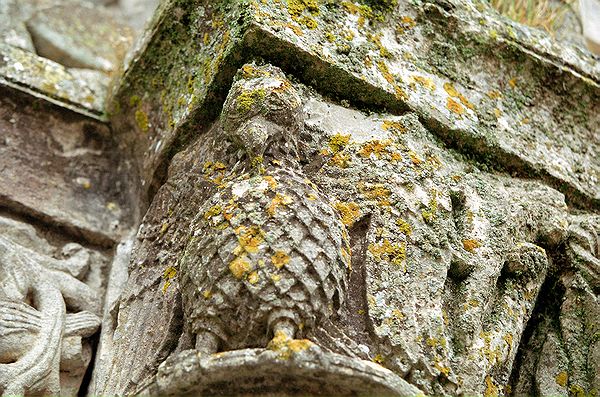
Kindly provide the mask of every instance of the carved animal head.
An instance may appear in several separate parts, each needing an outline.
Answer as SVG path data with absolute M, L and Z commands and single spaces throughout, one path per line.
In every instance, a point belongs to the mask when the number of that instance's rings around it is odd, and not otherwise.
M 263 158 L 268 161 L 275 159 L 284 162 L 294 161 L 298 156 L 298 138 L 301 123 L 300 118 L 301 101 L 298 93 L 280 70 L 271 66 L 259 67 L 252 65 L 245 65 L 238 74 L 224 105 L 221 117 L 225 137 L 245 151 L 248 161 L 253 162 Z

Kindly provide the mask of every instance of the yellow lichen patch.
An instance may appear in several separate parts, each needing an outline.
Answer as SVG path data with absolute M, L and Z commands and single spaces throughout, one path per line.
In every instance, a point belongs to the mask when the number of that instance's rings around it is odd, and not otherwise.
M 410 77 L 414 82 L 431 91 L 434 91 L 436 88 L 436 86 L 432 79 L 424 76 L 414 75 Z
M 384 239 L 383 241 L 377 244 L 369 244 L 368 250 L 373 256 L 377 261 L 385 261 L 393 264 L 398 266 L 402 265 L 406 258 L 406 242 L 396 243 L 391 243 L 388 239 Z
M 309 349 L 313 344 L 312 342 L 306 339 L 290 339 L 284 332 L 277 330 L 274 336 L 267 346 L 267 349 L 274 351 L 279 353 L 279 359 L 289 359 L 293 354 L 301 352 Z
M 500 118 L 501 114 L 501 110 L 497 108 L 496 108 L 492 111 L 494 111 L 494 114 L 496 118 Z
M 373 155 L 379 159 L 384 158 L 390 161 L 396 162 L 401 160 L 402 156 L 397 152 L 392 150 L 393 148 L 393 144 L 391 139 L 384 140 L 373 140 L 369 141 L 362 145 L 362 146 L 358 153 L 362 157 L 369 158 Z
M 465 112 L 464 107 L 458 102 L 449 97 L 447 99 L 447 108 L 452 112 L 458 115 L 463 115 Z
M 373 357 L 372 361 L 380 365 L 383 365 L 385 361 L 384 357 L 380 354 L 378 354 Z
M 245 257 L 239 257 L 231 261 L 229 265 L 229 269 L 233 276 L 237 279 L 242 279 L 246 274 L 252 270 L 251 262 Z
M 396 99 L 400 100 L 404 100 L 403 101 L 408 99 L 408 96 L 404 90 L 397 85 L 396 84 L 394 85 L 395 95 Z
M 289 263 L 290 259 L 290 258 L 285 252 L 281 251 L 276 251 L 274 255 L 271 256 L 271 260 L 274 266 L 278 269 L 280 269 L 284 266 Z
M 248 91 L 244 91 L 240 93 L 236 100 L 237 104 L 237 111 L 241 113 L 245 113 L 249 112 L 253 105 L 258 101 L 262 101 L 266 97 L 266 93 L 265 89 L 259 88 L 261 89 L 257 89 Z
M 136 121 L 137 126 L 140 130 L 145 133 L 149 131 L 149 123 L 148 116 L 143 110 L 139 109 L 135 112 L 134 116 Z
M 224 208 L 222 212 L 223 216 L 225 220 L 230 221 L 233 217 L 234 213 L 237 208 L 237 206 L 233 200 L 233 198 Z
M 169 223 L 165 222 L 163 222 L 162 226 L 161 224 L 160 235 L 165 234 L 169 227 Z
M 205 212 L 203 216 L 207 220 L 211 219 L 213 217 L 220 215 L 222 212 L 222 207 L 218 204 L 211 207 Z
M 348 249 L 344 247 L 342 248 L 341 249 L 341 254 L 344 259 L 345 260 L 347 261 L 349 270 L 352 270 L 351 257 L 351 251 Z
M 274 190 L 278 187 L 278 183 L 274 177 L 269 175 L 267 175 L 262 178 L 267 182 L 267 183 L 270 189 Z
M 210 299 L 212 296 L 213 295 L 211 291 L 209 290 L 204 290 L 202 294 L 205 299 Z
M 319 11 L 319 8 L 317 0 L 288 0 L 288 13 L 294 18 L 299 17 L 305 10 L 309 11 L 312 15 L 318 15 Z
M 441 374 L 442 374 L 447 377 L 449 376 L 450 372 L 450 368 L 446 366 L 443 366 L 439 361 L 435 361 L 434 364 L 435 368 L 439 370 Z
M 382 124 L 382 128 L 387 131 L 390 130 L 397 133 L 405 133 L 406 129 L 403 124 L 399 121 L 388 120 L 384 120 Z
M 499 396 L 499 390 L 495 383 L 493 381 L 490 375 L 487 375 L 485 379 L 486 388 L 484 392 L 484 397 L 494 397 Z
M 413 151 L 409 151 L 409 156 L 412 162 L 415 166 L 418 166 L 423 163 L 423 160 Z
M 487 95 L 490 99 L 494 100 L 502 98 L 502 94 L 499 91 L 495 90 L 491 90 L 487 92 Z
M 452 83 L 448 82 L 444 84 L 444 89 L 450 97 L 448 101 L 448 109 L 455 112 L 455 113 L 460 114 L 464 113 L 464 109 L 459 112 L 455 111 L 451 108 L 451 104 L 450 98 L 458 98 L 463 105 L 471 110 L 475 109 L 474 105 L 463 95 L 456 90 Z M 453 103 L 458 104 L 456 101 L 452 100 Z
M 226 169 L 226 165 L 221 162 L 216 162 L 208 161 L 204 163 L 203 170 L 204 178 L 209 181 L 218 185 L 220 185 L 223 179 Z
M 482 246 L 481 242 L 475 239 L 466 239 L 462 241 L 463 246 L 465 250 L 471 253 L 474 253 L 476 249 Z
M 509 84 L 512 89 L 513 87 L 513 89 L 517 87 L 517 78 L 512 78 L 508 81 L 508 85 Z
M 407 31 L 415 27 L 416 23 L 412 17 L 408 16 L 403 16 L 400 20 L 400 21 L 396 28 L 396 33 L 400 35 L 404 34 Z
M 387 64 L 382 60 L 378 62 L 378 67 L 384 78 L 391 84 L 395 84 L 395 80 L 394 76 L 390 73 Z
M 413 235 L 412 234 L 412 228 L 409 223 L 404 220 L 400 218 L 399 217 L 396 221 L 397 226 L 398 224 L 399 231 L 407 236 Z
M 171 284 L 172 279 L 176 278 L 177 272 L 177 271 L 174 267 L 170 266 L 164 270 L 162 277 L 165 282 L 164 283 L 162 290 L 163 294 L 166 294 L 167 290 Z
M 348 154 L 340 153 L 336 153 L 329 161 L 329 163 L 335 166 L 342 168 L 346 168 L 349 166 L 350 162 L 350 155 Z
M 405 317 L 405 315 L 398 309 L 394 309 L 392 310 L 392 314 L 396 319 L 400 320 L 403 320 Z
M 359 183 L 359 189 L 362 194 L 366 198 L 370 200 L 376 201 L 378 205 L 383 206 L 390 206 L 391 204 L 389 199 L 391 195 L 391 191 L 382 184 L 367 185 L 363 183 Z
M 247 280 L 248 280 L 249 283 L 254 285 L 254 284 L 258 283 L 259 279 L 259 275 L 257 271 L 252 271 L 248 276 Z
M 263 241 L 263 232 L 259 227 L 254 225 L 250 227 L 243 226 L 239 226 L 235 231 L 240 245 L 240 249 L 233 253 L 237 255 L 243 251 L 250 253 L 255 253 L 259 251 L 259 246 Z
M 354 202 L 338 202 L 333 206 L 339 211 L 342 221 L 345 225 L 349 227 L 353 225 L 359 218 L 361 214 L 360 207 Z
M 272 281 L 276 283 L 280 281 L 281 280 L 281 276 L 277 274 L 272 274 L 270 277 Z
M 329 143 L 329 147 L 333 153 L 337 153 L 343 150 L 350 142 L 350 135 L 335 134 L 330 138 Z
M 267 212 L 270 216 L 274 216 L 276 213 L 278 208 L 288 205 L 292 203 L 292 199 L 290 196 L 278 193 L 277 193 L 273 199 L 271 201 L 268 207 L 267 208 Z
M 507 343 L 509 351 L 509 353 L 512 348 L 513 338 L 513 337 L 512 333 L 506 333 L 503 338 L 506 343 Z
M 454 98 L 459 96 L 459 94 L 457 90 L 455 88 L 452 83 L 448 82 L 445 82 L 443 86 L 444 89 L 450 97 Z
M 556 375 L 555 380 L 557 384 L 565 388 L 568 382 L 568 373 L 565 371 L 561 371 Z
M 386 58 L 390 58 L 393 56 L 392 55 L 389 51 L 381 42 L 381 34 L 376 34 L 374 35 L 369 35 L 368 38 L 377 48 L 379 51 L 380 56 Z

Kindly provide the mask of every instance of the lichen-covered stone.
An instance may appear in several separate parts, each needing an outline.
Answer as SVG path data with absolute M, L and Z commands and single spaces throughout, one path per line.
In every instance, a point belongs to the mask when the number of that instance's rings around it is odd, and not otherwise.
M 282 75 L 275 67 L 250 64 L 241 67 L 232 95 L 224 107 L 239 111 L 234 118 L 222 117 L 203 136 L 174 158 L 166 184 L 160 189 L 145 218 L 131 264 L 131 277 L 120 304 L 113 362 L 105 365 L 121 372 L 96 388 L 95 393 L 133 393 L 158 387 L 154 377 L 161 361 L 171 356 L 160 377 L 172 387 L 177 387 L 177 369 L 194 343 L 189 334 L 194 302 L 184 297 L 183 311 L 179 305 L 181 283 L 198 262 L 248 289 L 264 278 L 260 266 L 232 258 L 225 242 L 210 255 L 196 254 L 180 259 L 187 247 L 210 247 L 204 243 L 230 227 L 226 217 L 236 214 L 258 226 L 264 218 L 260 211 L 277 197 L 262 198 L 261 192 L 269 194 L 270 169 L 281 167 L 280 161 L 295 163 L 339 213 L 341 221 L 348 227 L 352 253 L 352 267 L 341 313 L 306 333 L 313 342 L 352 359 L 364 356 L 391 370 L 428 395 L 499 395 L 511 387 L 529 391 L 514 374 L 522 367 L 547 393 L 572 387 L 593 391 L 593 375 L 582 366 L 570 376 L 560 375 L 558 387 L 549 383 L 549 371 L 524 363 L 540 358 L 538 349 L 527 353 L 522 342 L 538 332 L 546 295 L 549 281 L 558 275 L 570 280 L 571 266 L 576 266 L 575 275 L 595 284 L 595 261 L 586 255 L 586 265 L 578 265 L 564 245 L 571 240 L 589 252 L 595 232 L 571 232 L 568 225 L 573 221 L 564 194 L 538 180 L 515 178 L 506 173 L 491 171 L 488 166 L 446 146 L 433 129 L 427 128 L 414 111 L 399 115 L 382 112 L 365 112 L 327 100 L 310 88 L 298 83 L 291 84 L 302 106 L 297 116 L 280 118 L 287 112 L 262 106 L 270 94 L 240 95 L 263 87 L 254 85 L 268 74 Z M 266 139 L 258 132 L 276 128 L 268 120 L 283 120 L 289 138 L 297 134 L 297 160 L 292 149 L 272 162 L 268 154 L 258 163 L 250 160 L 272 152 L 261 148 Z M 557 377 L 566 365 L 581 366 L 579 356 L 594 357 L 583 341 L 589 337 L 569 330 L 571 341 L 557 350 Z M 241 170 L 262 170 L 267 174 L 248 180 L 247 194 L 257 194 L 255 210 L 227 208 L 232 191 L 245 183 L 237 178 Z M 223 133 L 239 127 L 263 126 L 251 135 Z M 212 299 L 211 283 L 201 283 L 197 299 Z M 152 347 L 153 355 L 133 354 L 141 344 Z M 462 103 L 455 85 L 444 90 Z M 222 266 L 189 258 L 215 258 Z M 580 310 L 593 314 L 593 304 L 587 302 Z M 287 210 L 292 201 L 275 206 L 276 210 Z M 215 232 L 193 226 L 214 224 Z M 274 253 L 270 262 L 286 265 Z M 247 123 L 246 117 L 258 117 L 259 124 Z M 151 327 L 141 326 L 139 313 Z M 225 279 L 214 278 L 215 286 Z M 576 321 L 567 314 L 564 321 Z M 269 90 L 283 85 L 272 83 Z M 229 348 L 245 347 L 234 343 Z

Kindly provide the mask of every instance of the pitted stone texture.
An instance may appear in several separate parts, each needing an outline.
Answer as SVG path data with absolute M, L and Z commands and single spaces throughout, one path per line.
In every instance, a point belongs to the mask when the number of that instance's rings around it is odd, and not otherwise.
M 39 10 L 25 22 L 38 55 L 52 60 L 67 67 L 99 70 L 107 73 L 119 70 L 121 62 L 131 43 L 133 34 L 128 28 L 114 20 L 114 16 L 105 9 L 83 4 L 77 4 L 59 5 Z
M 444 395 L 505 393 L 505 387 L 518 384 L 511 376 L 522 366 L 522 337 L 536 332 L 543 324 L 538 319 L 549 280 L 557 275 L 571 279 L 597 279 L 594 265 L 581 266 L 567 254 L 563 263 L 556 260 L 565 255 L 571 219 L 564 195 L 538 180 L 526 180 L 499 173 L 445 146 L 433 132 L 424 127 L 416 113 L 397 115 L 361 111 L 329 101 L 300 84 L 292 84 L 303 105 L 298 133 L 299 165 L 337 211 L 349 232 L 353 257 L 352 282 L 363 286 L 349 289 L 341 315 L 325 333 L 338 332 L 338 340 L 355 339 L 344 346 L 326 345 L 329 349 L 348 356 L 364 355 L 385 366 L 427 394 Z M 167 181 L 158 192 L 142 224 L 130 266 L 131 276 L 120 303 L 114 357 L 109 369 L 115 375 L 93 392 L 99 394 L 134 393 L 137 385 L 150 383 L 162 361 L 192 347 L 179 297 L 182 270 L 173 266 L 193 237 L 191 221 L 199 218 L 200 207 L 210 216 L 209 198 L 219 197 L 220 185 L 228 186 L 246 166 L 249 154 L 224 138 L 222 120 L 215 123 L 207 133 L 174 158 Z M 590 355 L 579 334 L 574 334 L 561 355 L 571 366 L 583 362 L 577 357 Z M 561 388 L 548 383 L 548 373 L 534 370 L 533 380 L 549 394 Z M 256 65 L 246 65 L 241 74 L 243 87 L 255 78 Z M 581 310 L 593 316 L 595 291 Z M 318 332 L 308 335 L 318 344 L 325 336 Z M 279 166 L 265 159 L 265 169 Z M 362 327 L 359 333 L 348 329 L 358 324 Z M 540 363 L 537 350 L 531 359 Z M 581 383 L 566 381 L 567 388 Z M 288 125 L 292 134 L 299 127 Z M 580 387 L 589 391 L 590 382 Z
M 107 125 L 26 95 L 16 90 L 5 88 L 0 98 L 0 179 L 0 203 L 18 211 L 30 214 L 63 227 L 75 234 L 102 245 L 111 245 L 129 228 L 133 220 L 130 213 L 126 211 L 130 188 L 124 175 L 127 170 L 125 161 L 115 152 L 110 132 Z
M 255 55 L 295 73 L 305 82 L 357 105 L 385 107 L 395 111 L 410 109 L 437 135 L 453 147 L 474 155 L 497 168 L 522 175 L 536 175 L 567 195 L 568 200 L 585 207 L 597 206 L 600 199 L 598 134 L 599 116 L 594 110 L 600 102 L 600 70 L 595 57 L 583 48 L 558 43 L 545 33 L 502 19 L 484 2 L 466 0 L 401 2 L 389 12 L 375 11 L 363 2 L 339 1 L 307 2 L 268 0 L 247 2 L 166 2 L 162 13 L 178 16 L 158 26 L 133 62 L 116 97 L 119 108 L 129 110 L 115 119 L 115 129 L 136 147 L 137 160 L 142 168 L 142 182 L 148 189 L 171 153 L 169 149 L 187 141 L 216 113 L 212 106 L 202 107 L 208 98 L 222 99 L 236 68 Z M 159 73 L 162 84 L 154 84 L 144 76 L 152 70 Z M 176 45 L 165 44 L 176 34 Z M 206 38 L 206 46 L 199 43 L 198 37 Z M 173 55 L 166 57 L 158 56 L 159 51 Z M 203 70 L 201 75 L 190 70 Z
M 200 395 L 263 395 L 270 393 L 281 395 L 317 395 L 390 396 L 419 396 L 419 391 L 388 370 L 368 361 L 350 359 L 346 356 L 326 352 L 307 340 L 289 340 L 286 345 L 267 350 L 263 349 L 247 349 L 223 353 L 211 356 L 199 356 L 195 351 L 185 351 L 176 359 L 168 359 L 160 368 L 156 378 L 156 382 L 143 391 L 143 394 L 183 396 Z
M 7 396 L 41 393 L 45 394 L 76 395 L 91 358 L 92 349 L 88 338 L 96 332 L 100 324 L 99 314 L 106 268 L 106 258 L 98 251 L 87 249 L 76 243 L 70 242 L 63 245 L 58 242 L 63 240 L 54 236 L 52 244 L 42 238 L 32 226 L 12 219 L 0 217 L 0 327 L 0 392 Z
M 103 119 L 104 105 L 109 78 L 103 73 L 91 70 L 69 69 L 50 60 L 38 56 L 26 50 L 0 43 L 0 85 L 17 89 L 35 97 L 41 98 L 58 105 L 97 119 Z
M 307 330 L 338 312 L 344 299 L 346 287 L 346 273 L 350 267 L 347 235 L 339 218 L 323 196 L 296 172 L 286 169 L 268 168 L 264 175 L 255 177 L 243 177 L 228 183 L 200 209 L 190 228 L 192 237 L 183 253 L 179 264 L 186 321 L 191 321 L 192 332 L 209 331 L 219 336 L 223 342 L 223 350 L 265 346 L 270 338 L 268 326 L 273 324 L 279 317 L 288 318 L 303 330 Z

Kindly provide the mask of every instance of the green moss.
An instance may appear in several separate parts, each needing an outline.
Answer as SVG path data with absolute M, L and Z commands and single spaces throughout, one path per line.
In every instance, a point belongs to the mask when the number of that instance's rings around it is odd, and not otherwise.
M 317 0 L 288 0 L 288 11 L 290 15 L 291 15 L 293 19 L 300 17 L 305 10 L 308 10 L 311 14 L 316 15 L 319 13 L 319 8 Z
M 262 101 L 266 96 L 266 92 L 263 88 L 250 91 L 245 91 L 240 94 L 237 99 L 237 110 L 240 112 L 245 113 L 249 112 L 252 107 L 257 100 Z
M 376 10 L 383 11 L 390 11 L 395 8 L 397 4 L 397 0 L 365 0 L 365 4 L 366 3 L 374 9 Z
M 136 123 L 140 130 L 145 133 L 148 132 L 149 128 L 149 123 L 147 114 L 142 110 L 137 110 L 135 113 L 135 117 Z
M 432 197 L 430 201 L 427 209 L 422 210 L 422 214 L 423 218 L 427 223 L 431 223 L 435 218 L 437 211 L 438 206 L 437 199 L 437 194 L 434 190 L 434 192 L 432 192 Z

